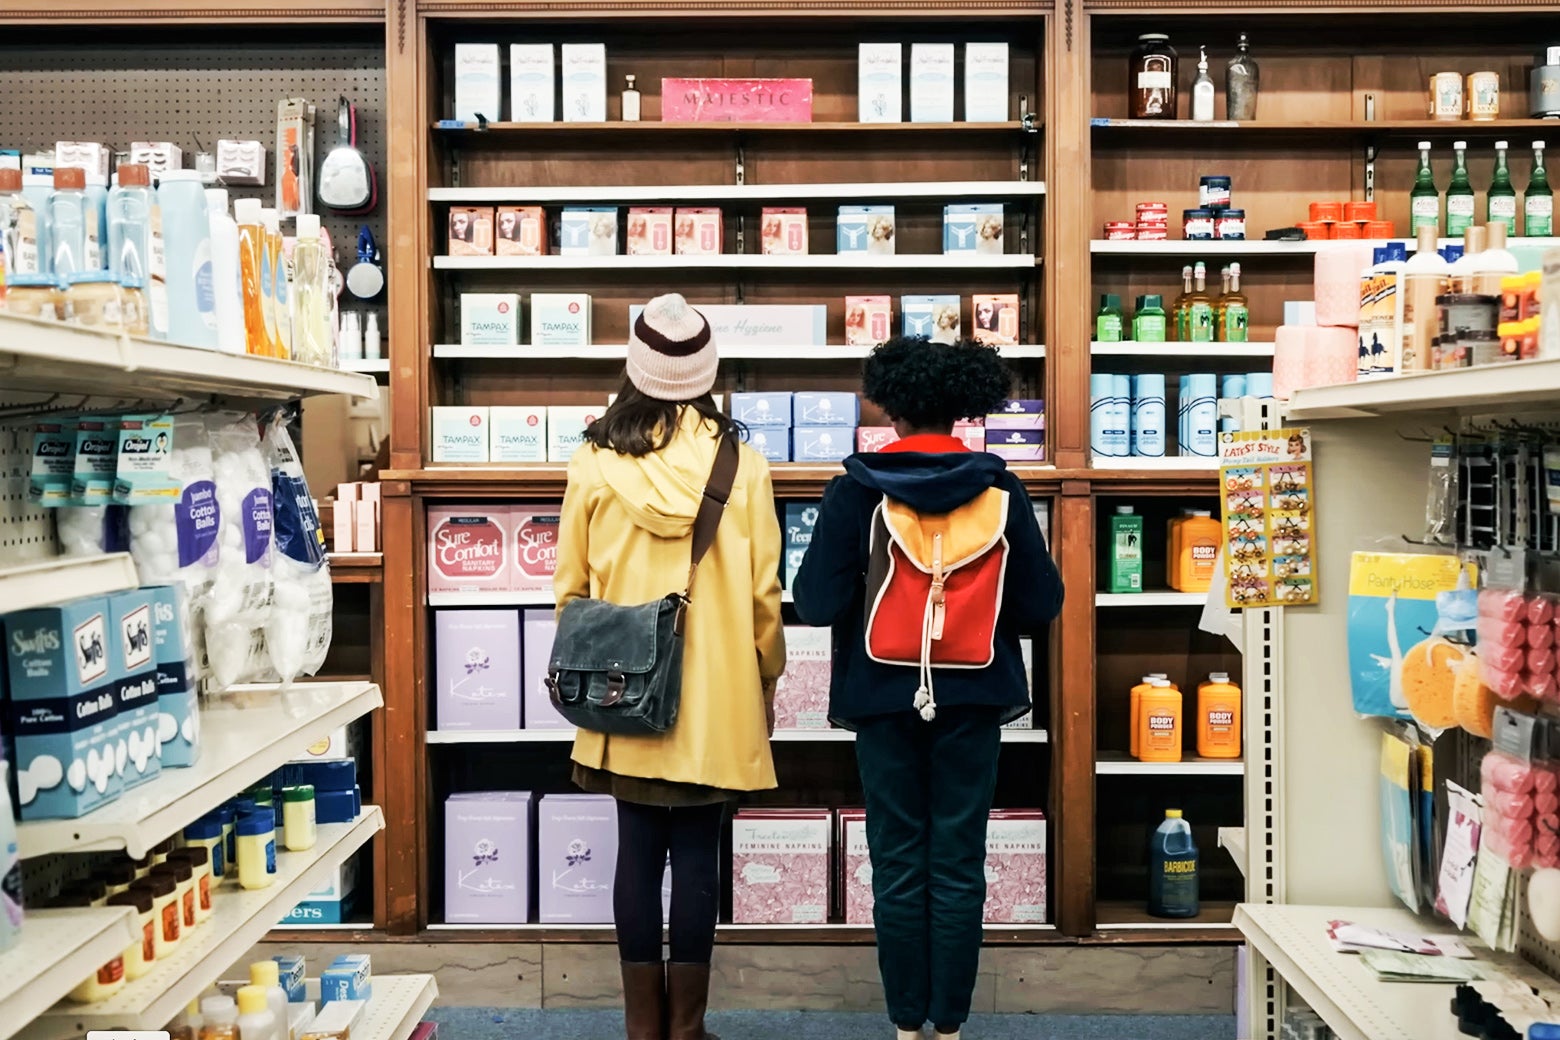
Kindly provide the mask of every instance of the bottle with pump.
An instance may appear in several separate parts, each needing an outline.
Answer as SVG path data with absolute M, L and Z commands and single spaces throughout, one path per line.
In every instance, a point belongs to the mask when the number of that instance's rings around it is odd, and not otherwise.
M 57 167 L 54 172 L 54 189 L 49 198 L 52 255 L 51 260 L 53 274 L 62 281 L 69 275 L 90 269 L 87 260 L 87 236 L 88 204 L 85 192 L 85 174 L 83 170 L 71 167 Z
M 272 336 L 274 356 L 284 359 L 291 359 L 291 322 L 288 301 L 287 267 L 277 209 L 264 207 L 261 211 L 262 224 L 265 229 L 265 259 L 262 270 L 269 273 L 272 308 Z
M 1523 234 L 1528 237 L 1547 237 L 1553 235 L 1553 197 L 1543 162 L 1545 141 L 1533 141 L 1534 160 L 1532 173 L 1524 198 L 1524 215 Z
M 149 276 L 151 213 L 153 199 L 149 167 L 138 164 L 124 164 L 117 169 L 118 184 L 110 193 L 107 201 L 108 225 L 108 269 L 119 279 L 133 278 L 144 284 Z
M 1411 232 L 1416 235 L 1422 227 L 1440 228 L 1441 197 L 1435 185 L 1430 157 L 1431 141 L 1419 141 L 1420 159 L 1414 185 L 1410 193 L 1411 217 Z
M 1499 141 L 1495 143 L 1496 159 L 1492 180 L 1486 195 L 1486 225 L 1502 224 L 1505 228 L 1507 235 L 1516 235 L 1517 211 L 1516 192 L 1511 182 L 1507 159 L 1508 141 Z
M 330 305 L 327 299 L 327 274 L 320 238 L 320 223 L 318 214 L 300 214 L 297 219 L 297 234 L 293 258 L 292 326 L 295 358 L 301 362 L 321 366 L 331 366 L 333 354 L 333 337 L 331 328 Z
M 4 274 L 41 274 L 38 232 L 39 218 L 22 189 L 22 175 L 20 170 L 0 167 L 0 251 L 4 257 Z
M 1192 265 L 1183 266 L 1183 291 L 1175 300 L 1171 314 L 1175 330 L 1175 339 L 1185 342 L 1189 340 L 1189 331 L 1187 322 L 1188 314 L 1188 305 L 1192 295 L 1192 289 L 1193 269 Z
M 641 94 L 636 85 L 636 76 L 629 73 L 626 77 L 626 86 L 622 93 L 622 119 L 626 122 L 632 121 L 636 122 L 641 120 Z
M 1197 75 L 1192 86 L 1191 109 L 1191 117 L 1193 121 L 1210 122 L 1214 120 L 1215 112 L 1215 86 L 1209 74 L 1206 46 L 1202 46 L 1200 52 Z
M 1237 46 L 1237 53 L 1228 60 L 1226 68 L 1226 118 L 1235 121 L 1250 121 L 1255 119 L 1260 85 L 1260 73 L 1258 65 L 1250 54 L 1247 34 L 1241 32 Z
M 259 986 L 249 985 L 238 989 L 236 995 L 237 1008 L 239 1013 L 237 1024 L 239 1040 L 277 1040 L 277 1024 L 276 1019 L 268 1004 L 266 991 Z
M 288 997 L 286 991 L 279 985 L 279 964 L 273 960 L 264 960 L 252 963 L 249 967 L 250 985 L 265 992 L 268 1007 L 275 1019 L 277 1040 L 288 1040 Z
M 267 356 L 271 354 L 271 342 L 265 315 L 265 302 L 270 293 L 263 288 L 264 272 L 265 232 L 261 215 L 262 205 L 260 199 L 239 199 L 234 201 L 234 214 L 238 229 L 239 247 L 238 251 L 240 283 L 246 338 L 246 352 L 252 355 Z
M 229 213 L 227 189 L 205 189 L 210 230 L 214 308 L 217 326 L 217 349 L 231 353 L 244 354 L 247 350 L 239 256 L 240 245 L 237 223 Z
M 381 334 L 377 312 L 368 311 L 363 332 L 363 357 L 370 360 L 379 360 L 383 358 Z
M 1462 235 L 1473 224 L 1475 217 L 1475 195 L 1470 182 L 1466 161 L 1467 142 L 1458 140 L 1454 145 L 1454 168 L 1446 195 L 1446 210 L 1445 234 L 1450 237 Z
M 1216 672 L 1210 674 L 1208 681 L 1199 684 L 1197 692 L 1198 715 L 1197 734 L 1197 754 L 1203 758 L 1235 759 L 1241 756 L 1241 735 L 1242 717 L 1240 688 L 1230 681 L 1228 673 Z
M 1180 809 L 1166 809 L 1165 819 L 1151 838 L 1148 913 L 1152 916 L 1164 918 L 1192 918 L 1200 912 L 1198 871 L 1199 855 L 1190 827 Z
M 1182 694 L 1165 679 L 1153 679 L 1150 688 L 1142 693 L 1139 700 L 1138 758 L 1142 761 L 1166 763 L 1182 761 Z
M 1402 274 L 1403 319 L 1399 369 L 1403 372 L 1429 371 L 1433 366 L 1433 346 L 1439 331 L 1439 320 L 1436 297 L 1447 292 L 1451 268 L 1437 250 L 1438 228 L 1432 224 L 1419 227 L 1417 250 L 1405 263 Z
M 1194 285 L 1192 293 L 1187 302 L 1187 320 L 1188 340 L 1192 342 L 1215 342 L 1214 317 L 1214 301 L 1206 290 L 1206 265 L 1200 261 L 1194 265 Z
M 1218 340 L 1222 342 L 1241 343 L 1249 341 L 1249 303 L 1240 286 L 1241 268 L 1239 263 L 1232 263 L 1229 268 L 1229 285 L 1219 304 L 1219 319 Z

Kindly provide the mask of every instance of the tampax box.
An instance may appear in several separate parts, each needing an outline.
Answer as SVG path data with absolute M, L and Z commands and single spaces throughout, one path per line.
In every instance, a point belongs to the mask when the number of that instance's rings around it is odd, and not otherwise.
M 751 426 L 745 428 L 741 439 L 771 463 L 790 462 L 790 428 L 775 427 Z
M 161 772 L 161 753 L 153 597 L 147 590 L 138 589 L 110 594 L 108 598 L 110 618 L 110 638 L 115 659 L 117 712 L 115 763 L 125 789 L 137 786 L 155 778 Z M 119 757 L 122 746 L 126 757 Z
M 789 391 L 772 392 L 738 392 L 730 395 L 730 416 L 751 428 L 786 428 L 792 424 L 793 396 Z
M 829 629 L 794 626 L 786 626 L 785 633 L 787 656 L 785 670 L 777 682 L 774 704 L 776 730 L 825 730 L 830 728 L 828 712 L 832 653 L 832 633 Z
M 857 809 L 841 809 L 839 813 L 841 824 L 841 864 L 844 919 L 847 924 L 873 925 L 874 892 L 872 885 L 873 874 L 866 832 L 865 811 Z
M 1044 430 L 1045 424 L 1044 401 L 1039 399 L 1010 399 L 1002 403 L 998 410 L 986 416 L 985 426 L 988 431 L 1007 430 Z
M 439 610 L 434 613 L 437 730 L 515 730 L 521 728 L 521 681 L 520 613 L 513 609 L 476 610 Z
M 457 43 L 455 47 L 455 59 L 454 118 L 463 122 L 477 122 L 479 116 L 494 122 L 501 120 L 501 102 L 500 53 L 498 44 L 473 43 L 467 44 Z
M 608 796 L 568 794 L 541 797 L 537 811 L 537 867 L 538 919 L 540 923 L 609 923 L 613 920 L 612 905 L 617 853 L 617 817 L 615 800 Z
M 895 251 L 895 211 L 892 205 L 849 205 L 839 207 L 837 219 L 837 233 L 836 252 L 842 255 L 893 255 Z
M 591 340 L 591 295 L 583 293 L 533 293 L 531 297 L 531 345 L 535 347 L 587 347 Z
M 985 451 L 1007 461 L 1039 462 L 1045 459 L 1045 430 L 1022 430 L 1018 429 L 1002 430 L 988 428 L 985 433 Z
M 510 44 L 510 119 L 516 122 L 553 122 L 556 117 L 556 70 L 553 44 Z
M 968 122 L 1007 122 L 1009 117 L 1009 56 L 1007 43 L 972 43 L 965 44 L 964 60 L 964 120 Z
M 732 858 L 733 922 L 741 924 L 816 924 L 828 921 L 831 832 L 830 812 L 826 810 L 798 810 L 788 813 L 777 811 L 739 811 L 732 822 Z
M 792 462 L 841 462 L 854 452 L 855 427 L 843 426 L 823 426 L 819 427 L 795 427 L 792 432 Z
M 78 817 L 117 797 L 122 787 L 115 760 L 117 737 L 116 671 L 107 600 L 100 596 L 9 614 L 3 618 L 9 679 L 8 728 L 13 739 L 19 810 L 22 820 Z
M 485 256 L 494 254 L 494 208 L 490 206 L 451 206 L 448 219 L 448 256 Z
M 892 337 L 892 303 L 889 295 L 874 296 L 848 296 L 845 300 L 845 331 L 847 346 L 876 346 Z
M 1017 294 L 987 294 L 973 296 L 972 301 L 974 320 L 973 338 L 976 342 L 999 346 L 1017 344 L 1019 332 L 1019 303 Z
M 902 43 L 860 43 L 858 59 L 858 120 L 863 123 L 893 123 L 902 121 L 903 80 Z
M 987 895 L 984 908 L 984 921 L 988 923 L 1010 923 L 1039 924 L 1047 921 L 1047 840 L 1045 815 L 1039 810 L 1000 810 L 992 812 L 988 823 L 986 861 Z
M 461 344 L 469 346 L 518 346 L 521 315 L 521 297 L 515 293 L 461 293 L 460 298 L 461 326 Z
M 556 630 L 555 612 L 551 610 L 531 609 L 523 612 L 524 728 L 531 730 L 571 730 L 575 728 L 554 708 L 546 682 Z
M 673 251 L 673 209 L 669 207 L 631 207 L 628 211 L 625 240 L 625 247 L 628 255 L 671 255 Z
M 450 794 L 445 803 L 445 919 L 447 923 L 507 924 L 530 923 L 530 874 L 533 801 L 530 792 L 498 791 Z
M 880 451 L 889 445 L 900 439 L 896 430 L 892 426 L 872 427 L 863 426 L 857 429 L 857 451 L 864 453 Z
M 856 427 L 859 416 L 859 400 L 854 392 L 797 392 L 792 395 L 791 408 L 792 422 L 795 427 L 808 427 L 831 426 Z
M 488 462 L 488 408 L 468 406 L 434 406 L 432 410 L 432 457 L 434 462 Z
M 597 419 L 605 409 L 605 406 L 549 406 L 547 410 L 548 462 L 568 462 L 583 443 L 587 427 Z
M 560 256 L 617 255 L 618 215 L 616 207 L 568 207 L 562 210 Z
M 910 70 L 910 97 L 911 121 L 919 123 L 953 122 L 954 118 L 954 74 L 955 62 L 954 45 L 950 43 L 915 43 L 911 45 Z
M 512 591 L 552 593 L 557 560 L 560 522 L 559 504 L 531 505 L 517 504 L 510 507 L 510 529 L 513 549 L 510 587 Z
M 805 255 L 809 253 L 807 211 L 802 207 L 765 207 L 761 214 L 761 251 L 767 255 Z
M 564 43 L 561 48 L 561 71 L 563 122 L 604 122 L 607 118 L 606 89 L 607 60 L 604 44 L 576 44 Z
M 537 463 L 547 461 L 547 419 L 545 406 L 494 406 L 489 409 L 489 461 L 497 463 Z
M 183 589 L 177 586 L 156 586 L 143 589 L 152 597 L 153 637 L 158 704 L 158 732 L 162 765 L 166 767 L 190 767 L 198 761 L 200 748 L 200 717 L 197 693 L 188 677 L 189 649 L 181 619 L 186 613 L 181 604 Z
M 717 255 L 723 252 L 723 230 L 722 211 L 716 207 L 677 207 L 674 216 L 674 251 L 680 255 Z
M 495 226 L 495 253 L 501 256 L 545 256 L 548 252 L 546 216 L 540 206 L 516 206 L 508 205 L 496 207 Z
M 1004 209 L 1001 203 L 971 203 L 967 204 L 950 204 L 944 207 L 943 234 L 943 247 L 945 255 L 1001 255 L 1004 251 L 1003 233 L 1004 223 Z
M 923 337 L 939 343 L 954 343 L 960 338 L 961 320 L 961 298 L 955 295 L 901 296 L 901 318 L 903 335 Z
M 784 518 L 785 522 L 784 565 L 785 588 L 792 588 L 804 556 L 810 545 L 819 510 L 819 502 L 788 502 L 785 506 Z
M 509 589 L 511 565 L 509 532 L 509 506 L 429 506 L 427 520 L 429 532 L 428 587 L 429 592 L 460 592 L 505 591 Z
M 723 348 L 735 345 L 784 347 L 825 345 L 827 341 L 827 308 L 822 305 L 754 304 L 724 305 L 700 305 L 695 308 L 709 323 L 713 337 Z M 629 319 L 631 325 L 637 321 L 644 308 L 640 305 L 631 305 Z

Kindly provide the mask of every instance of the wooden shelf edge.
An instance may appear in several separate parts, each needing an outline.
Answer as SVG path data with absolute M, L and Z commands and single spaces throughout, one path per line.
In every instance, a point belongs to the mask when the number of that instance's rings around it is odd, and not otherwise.
M 916 18 L 1002 20 L 1050 14 L 1056 5 L 1048 0 L 989 4 L 976 0 L 956 0 L 934 4 L 887 0 L 807 0 L 780 8 L 742 6 L 719 0 L 694 0 L 680 3 L 669 0 L 542 0 L 519 8 L 505 0 L 418 0 L 417 13 L 440 18 L 485 18 L 502 17 L 517 20 L 569 17 L 584 18 L 663 17 L 667 18 L 724 17 L 740 21 L 783 18 L 840 19 L 891 19 Z
M 457 134 L 502 137 L 537 135 L 584 136 L 595 134 L 654 134 L 711 136 L 735 134 L 770 134 L 889 133 L 905 132 L 970 135 L 1039 132 L 1043 127 L 1037 122 L 1009 121 L 1005 122 L 897 123 L 870 123 L 829 121 L 797 123 L 711 122 L 667 122 L 652 120 L 633 122 L 613 121 L 588 123 L 555 121 L 542 123 L 489 122 L 484 130 L 479 124 L 439 120 L 430 129 L 438 136 Z
M 268 2 L 222 5 L 174 0 L 114 0 L 93 7 L 80 6 L 80 0 L 23 0 L 20 6 L 0 11 L 0 25 L 139 24 L 147 22 L 197 23 L 215 26 L 234 26 L 280 24 L 382 24 L 385 20 L 385 4 L 372 0 L 335 0 L 327 5 L 312 4 L 305 0 L 272 0 Z

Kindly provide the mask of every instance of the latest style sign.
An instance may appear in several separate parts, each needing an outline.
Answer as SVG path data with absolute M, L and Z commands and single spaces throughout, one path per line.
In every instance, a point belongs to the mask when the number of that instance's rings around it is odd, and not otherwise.
M 1306 605 L 1319 600 L 1315 568 L 1315 508 L 1310 435 L 1306 427 L 1261 431 L 1220 433 L 1221 505 L 1226 536 L 1227 603 L 1231 607 Z

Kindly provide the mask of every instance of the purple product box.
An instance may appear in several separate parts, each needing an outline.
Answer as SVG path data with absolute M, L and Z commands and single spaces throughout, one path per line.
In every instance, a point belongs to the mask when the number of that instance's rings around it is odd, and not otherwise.
M 545 681 L 549 667 L 553 642 L 556 631 L 555 614 L 550 610 L 529 610 L 524 612 L 523 631 L 524 728 L 535 730 L 572 730 L 573 726 L 561 716 L 553 705 Z
M 787 427 L 792 425 L 793 395 L 789 392 L 737 392 L 730 395 L 730 415 L 750 427 Z
M 438 730 L 515 730 L 521 728 L 521 685 L 522 681 L 520 617 L 518 610 L 443 610 L 435 612 L 436 681 L 436 721 Z
M 774 463 L 790 462 L 791 430 L 783 428 L 754 426 L 745 428 L 743 440 L 752 447 L 769 462 Z
M 617 824 L 615 800 L 610 797 L 590 795 L 548 795 L 538 801 L 537 856 L 538 922 L 543 923 L 610 923 L 613 919 L 612 893 L 617 855 Z
M 854 429 L 858 425 L 859 413 L 859 400 L 854 392 L 796 392 L 792 399 L 793 425 L 797 427 L 846 427 Z
M 792 462 L 841 462 L 854 452 L 855 432 L 854 427 L 823 426 L 819 427 L 798 427 L 792 431 Z
M 1044 430 L 1044 401 L 1034 399 L 1016 399 L 1004 402 L 999 410 L 988 415 L 985 424 L 988 431 L 997 430 Z
M 530 923 L 530 873 L 533 802 L 530 792 L 501 791 L 456 793 L 445 801 L 445 923 L 512 924 Z
M 1045 443 L 1044 430 L 994 429 L 988 426 L 986 437 L 986 452 L 1008 461 L 1044 461 Z

